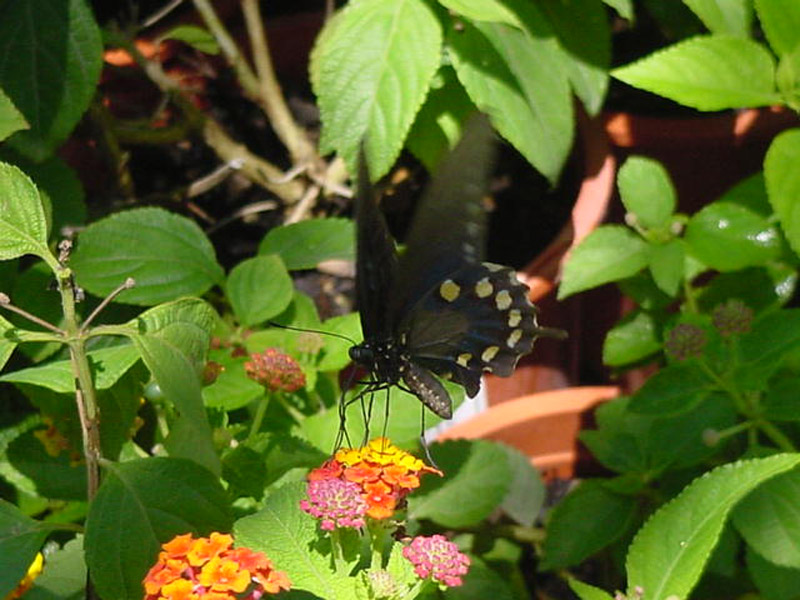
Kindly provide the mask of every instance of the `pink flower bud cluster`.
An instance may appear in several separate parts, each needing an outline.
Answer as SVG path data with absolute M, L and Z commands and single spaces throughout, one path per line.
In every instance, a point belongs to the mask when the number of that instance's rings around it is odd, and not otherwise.
M 306 383 L 305 376 L 296 360 L 290 356 L 274 348 L 267 348 L 263 352 L 251 354 L 251 360 L 245 363 L 245 371 L 249 377 L 271 391 L 293 393 L 304 387 Z
M 308 499 L 300 502 L 301 509 L 312 516 L 320 520 L 320 527 L 324 530 L 331 531 L 337 527 L 362 528 L 365 524 L 364 518 L 368 508 L 367 502 L 362 498 L 360 486 L 353 482 L 340 479 L 320 479 L 310 481 L 307 489 Z
M 403 549 L 403 556 L 413 564 L 415 573 L 423 579 L 431 577 L 433 581 L 445 586 L 452 587 L 463 585 L 462 577 L 468 572 L 470 561 L 469 557 L 459 551 L 456 545 L 443 536 L 438 534 L 429 537 L 419 536 L 413 539 L 411 543 Z

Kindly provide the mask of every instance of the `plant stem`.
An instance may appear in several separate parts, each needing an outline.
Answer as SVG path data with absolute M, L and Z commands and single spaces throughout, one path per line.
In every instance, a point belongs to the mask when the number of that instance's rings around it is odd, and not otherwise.
M 770 422 L 762 419 L 755 421 L 756 426 L 780 449 L 787 452 L 795 452 L 798 450 L 793 443 L 780 429 Z
M 242 7 L 258 78 L 258 101 L 269 119 L 275 132 L 287 148 L 294 164 L 304 164 L 313 160 L 316 154 L 304 131 L 297 126 L 289 110 L 276 77 L 268 47 L 268 42 L 262 19 L 259 0 L 242 0 Z
M 126 290 L 131 289 L 135 286 L 135 281 L 133 278 L 129 277 L 106 297 L 92 312 L 80 327 L 79 333 L 84 334 L 93 320 L 111 302 L 121 293 Z
M 256 411 L 250 430 L 246 439 L 246 443 L 252 441 L 255 437 L 260 429 L 267 408 L 270 400 L 270 395 L 265 392 L 260 399 Z
M 66 333 L 61 329 L 42 319 L 10 303 L 10 298 L 5 294 L 0 292 L 0 306 L 10 311 L 20 315 L 32 322 L 37 324 L 55 333 L 63 336 Z
M 345 566 L 339 529 L 335 528 L 330 532 L 331 548 L 331 553 L 334 569 L 337 574 L 344 575 L 348 575 L 344 571 Z

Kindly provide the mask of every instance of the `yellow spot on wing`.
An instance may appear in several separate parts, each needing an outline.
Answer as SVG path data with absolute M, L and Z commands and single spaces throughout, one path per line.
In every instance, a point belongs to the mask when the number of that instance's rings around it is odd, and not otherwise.
M 490 362 L 497 354 L 499 351 L 499 346 L 488 346 L 483 352 L 481 356 L 482 361 L 486 363 Z
M 468 353 L 461 353 L 457 358 L 457 364 L 458 364 L 463 367 L 468 367 L 468 364 L 472 357 L 472 355 Z
M 507 344 L 509 348 L 513 348 L 520 340 L 523 333 L 523 329 L 514 329 L 508 337 Z
M 460 292 L 460 287 L 452 280 L 448 279 L 443 282 L 440 286 L 439 291 L 442 298 L 448 302 L 452 302 L 459 296 Z
M 495 301 L 496 305 L 499 310 L 505 310 L 509 308 L 512 303 L 512 299 L 510 293 L 506 290 L 500 290 L 495 297 Z
M 521 322 L 522 318 L 522 312 L 518 309 L 513 309 L 509 312 L 508 323 L 509 327 L 516 327 Z
M 493 291 L 493 286 L 487 277 L 482 279 L 476 284 L 475 289 L 476 295 L 480 298 L 485 298 L 491 295 Z

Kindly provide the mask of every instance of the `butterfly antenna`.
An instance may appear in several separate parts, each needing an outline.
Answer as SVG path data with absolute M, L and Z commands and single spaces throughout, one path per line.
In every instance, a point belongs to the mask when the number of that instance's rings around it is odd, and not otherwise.
M 296 327 L 281 324 L 271 321 L 266 322 L 273 327 L 306 333 L 314 333 L 322 335 L 326 335 L 339 338 L 349 342 L 354 345 L 357 345 L 356 341 L 349 337 L 335 332 L 326 331 L 322 330 Z
M 428 464 L 432 467 L 438 470 L 438 466 L 431 455 L 428 443 L 425 437 L 425 409 L 423 406 L 421 409 L 421 423 L 420 440 L 420 444 L 424 451 Z

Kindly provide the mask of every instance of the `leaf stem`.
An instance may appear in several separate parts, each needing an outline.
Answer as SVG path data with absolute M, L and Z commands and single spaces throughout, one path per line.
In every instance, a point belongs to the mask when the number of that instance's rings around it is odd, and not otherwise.
M 267 408 L 270 402 L 270 394 L 265 392 L 260 398 L 252 424 L 245 442 L 252 442 L 260 429 Z
M 127 279 L 108 295 L 92 312 L 82 324 L 79 330 L 79 334 L 85 334 L 89 326 L 96 316 L 100 314 L 108 305 L 111 302 L 121 293 L 126 290 L 131 289 L 135 286 L 135 281 L 132 277 L 128 277 Z
M 54 325 L 12 304 L 8 295 L 0 292 L 0 306 L 25 318 L 32 322 L 37 324 L 61 336 L 65 336 L 66 332 Z

